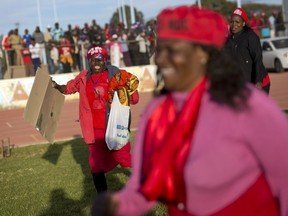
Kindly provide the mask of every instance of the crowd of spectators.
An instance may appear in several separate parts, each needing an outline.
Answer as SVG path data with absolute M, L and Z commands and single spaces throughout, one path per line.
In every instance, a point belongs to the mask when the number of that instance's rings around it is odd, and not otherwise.
M 0 74 L 0 80 L 9 66 L 17 66 L 24 65 L 26 76 L 31 76 L 35 75 L 37 68 L 43 64 L 48 65 L 49 74 L 62 73 L 67 73 L 87 69 L 87 65 L 86 54 L 88 49 L 93 46 L 103 46 L 109 51 L 110 57 L 109 61 L 114 65 L 120 67 L 153 64 L 153 55 L 155 47 L 155 39 L 154 22 L 149 23 L 145 26 L 139 22 L 135 22 L 129 29 L 125 28 L 124 24 L 120 23 L 114 28 L 106 24 L 103 28 L 98 25 L 94 18 L 90 24 L 84 23 L 83 28 L 69 24 L 65 31 L 57 21 L 52 28 L 49 24 L 43 32 L 38 25 L 31 35 L 28 29 L 24 29 L 24 33 L 21 37 L 17 29 L 10 30 L 8 34 L 3 37 L 2 42 L 3 58 L 8 58 L 3 62 L 4 73 Z
M 277 11 L 273 10 L 270 14 L 265 13 L 267 12 L 262 11 L 260 14 L 254 13 L 251 16 L 250 22 L 250 26 L 255 32 L 259 37 L 263 38 L 272 37 L 276 37 L 285 36 L 285 25 L 284 23 L 282 11 Z
M 7 66 L 24 65 L 26 76 L 34 76 L 38 66 L 43 64 L 48 65 L 48 69 L 50 74 L 80 71 L 87 68 L 88 65 L 85 56 L 88 49 L 92 46 L 103 46 L 108 50 L 111 64 L 119 67 L 154 64 L 153 56 L 155 49 L 156 34 L 154 29 L 155 21 L 149 22 L 145 25 L 138 21 L 133 24 L 130 28 L 126 28 L 123 23 L 119 23 L 116 27 L 112 27 L 106 23 L 104 27 L 99 26 L 94 18 L 90 23 L 84 23 L 83 27 L 68 25 L 65 31 L 57 21 L 52 28 L 49 24 L 43 32 L 38 25 L 32 34 L 26 28 L 22 36 L 19 34 L 18 29 L 12 29 L 2 38 L 2 51 L 0 45 L 0 79 L 3 79 L 5 71 L 7 71 Z M 249 25 L 256 33 L 261 38 L 270 37 L 285 36 L 285 24 L 282 16 L 282 12 L 272 11 L 270 15 L 264 12 L 256 13 L 252 13 L 249 19 Z M 31 40 L 35 40 L 35 44 L 31 44 Z

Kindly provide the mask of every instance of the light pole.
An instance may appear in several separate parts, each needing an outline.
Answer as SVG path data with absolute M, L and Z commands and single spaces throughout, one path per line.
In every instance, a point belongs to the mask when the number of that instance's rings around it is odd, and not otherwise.
M 42 52 L 42 56 L 40 56 L 40 58 L 43 63 L 43 64 L 47 64 L 46 57 L 46 53 L 44 48 L 44 44 L 40 44 L 40 48 Z M 39 24 L 39 28 L 42 29 L 42 23 L 40 9 L 40 5 L 39 0 L 37 0 L 37 6 L 38 16 Z
M 135 21 L 135 13 L 133 4 L 133 0 L 130 0 L 130 7 L 131 21 L 131 26 Z
M 119 22 L 123 22 L 122 19 L 122 13 L 121 9 L 120 0 L 118 0 L 118 12 L 119 18 Z
M 288 32 L 288 2 L 286 0 L 282 0 L 282 10 L 283 18 L 285 25 L 286 29 L 285 34 L 286 36 Z
M 40 29 L 42 29 L 42 23 L 40 9 L 40 5 L 39 0 L 36 0 L 37 5 L 38 19 Z
M 53 0 L 53 7 L 54 15 L 54 19 L 55 23 L 58 22 L 58 19 L 56 7 L 56 2 L 55 1 L 57 0 Z
M 124 0 L 122 0 L 122 4 L 123 16 L 124 25 L 127 29 L 127 23 L 126 12 L 124 2 Z
M 241 8 L 241 0 L 237 0 L 237 7 L 240 8 Z
M 201 2 L 201 0 L 196 1 L 198 2 L 198 7 L 201 8 L 202 7 Z
M 18 32 L 20 32 L 19 28 L 20 24 L 19 22 L 16 22 L 15 25 L 18 30 Z

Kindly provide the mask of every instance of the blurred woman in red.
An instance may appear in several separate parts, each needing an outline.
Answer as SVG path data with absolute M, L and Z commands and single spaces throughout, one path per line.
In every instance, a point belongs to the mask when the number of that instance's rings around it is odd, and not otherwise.
M 131 178 L 123 189 L 117 193 L 111 194 L 104 194 L 97 197 L 92 210 L 92 215 L 112 215 L 131 216 L 142 215 L 154 206 L 157 200 L 167 206 L 169 215 L 174 216 L 288 216 L 288 156 L 288 124 L 287 119 L 274 101 L 265 94 L 246 82 L 236 62 L 222 50 L 226 39 L 227 25 L 225 18 L 211 10 L 185 6 L 175 8 L 169 8 L 162 11 L 157 20 L 157 32 L 158 36 L 156 56 L 155 60 L 163 79 L 164 87 L 163 91 L 150 102 L 142 116 L 138 129 L 133 152 L 133 169 Z

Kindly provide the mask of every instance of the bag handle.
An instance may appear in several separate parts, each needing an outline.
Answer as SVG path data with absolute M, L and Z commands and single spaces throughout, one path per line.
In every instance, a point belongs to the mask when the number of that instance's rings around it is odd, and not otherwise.
M 117 91 L 114 92 L 113 100 L 111 104 L 112 106 L 113 105 L 114 100 L 116 102 L 114 103 L 121 104 L 119 99 Z M 112 107 L 111 105 L 111 109 Z

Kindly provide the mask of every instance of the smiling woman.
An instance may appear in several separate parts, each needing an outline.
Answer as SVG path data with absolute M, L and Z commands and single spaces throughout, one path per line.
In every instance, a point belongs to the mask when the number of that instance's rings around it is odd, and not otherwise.
M 73 94 L 77 92 L 79 93 L 79 115 L 81 128 L 85 143 L 88 145 L 89 151 L 89 164 L 95 187 L 98 193 L 102 192 L 107 190 L 107 186 L 105 174 L 113 169 L 119 164 L 123 167 L 131 167 L 130 142 L 128 141 L 120 150 L 109 150 L 105 141 L 105 136 L 108 120 L 110 117 L 110 108 L 115 91 L 120 92 L 126 91 L 126 100 L 124 105 L 129 106 L 138 102 L 138 92 L 137 90 L 138 84 L 132 86 L 132 82 L 138 80 L 135 76 L 126 71 L 111 65 L 107 65 L 108 54 L 106 49 L 102 47 L 96 46 L 89 49 L 86 56 L 89 63 L 89 70 L 83 70 L 73 79 L 68 81 L 66 85 L 59 85 L 54 81 L 54 87 L 64 94 Z M 130 119 L 130 115 L 126 117 Z
M 287 156 L 288 148 L 288 124 L 287 120 L 274 101 L 265 94 L 246 82 L 236 61 L 222 49 L 226 40 L 227 30 L 227 24 L 225 18 L 211 10 L 186 6 L 164 9 L 157 18 L 157 30 L 158 36 L 156 58 L 156 63 L 158 67 L 159 79 L 163 79 L 164 87 L 148 105 L 143 114 L 137 132 L 133 154 L 133 170 L 132 175 L 126 186 L 120 192 L 99 194 L 92 208 L 92 215 L 121 215 L 130 216 L 143 215 L 159 201 L 167 206 L 169 215 L 176 216 L 195 216 L 199 215 L 208 216 L 253 216 L 257 215 L 266 216 L 286 216 L 288 212 L 288 187 L 286 181 L 288 177 L 288 160 Z
M 262 50 L 259 37 L 256 34 L 248 25 L 249 20 L 245 11 L 241 8 L 237 8 L 231 13 L 230 24 L 230 34 L 226 42 L 226 48 L 237 62 L 242 71 L 242 73 L 246 81 L 254 84 L 257 89 L 262 89 L 269 94 L 270 88 L 270 79 L 268 74 L 263 64 L 262 59 Z

